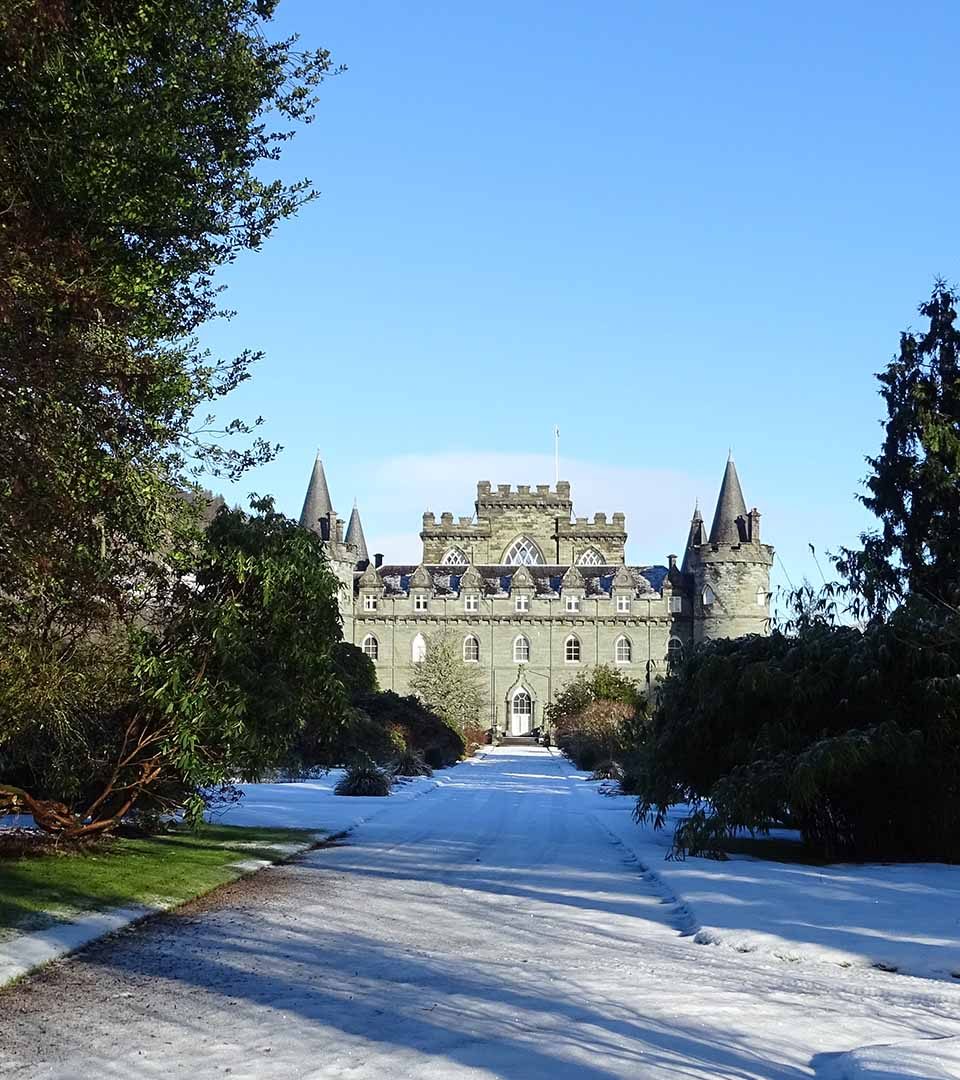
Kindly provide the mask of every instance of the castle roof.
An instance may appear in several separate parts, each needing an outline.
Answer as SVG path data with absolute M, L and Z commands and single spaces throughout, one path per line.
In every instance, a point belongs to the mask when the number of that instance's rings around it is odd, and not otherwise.
M 691 551 L 706 542 L 705 532 L 702 514 L 697 506 L 694 511 L 681 565 L 681 573 L 685 574 L 690 572 Z
M 480 576 L 482 593 L 489 596 L 505 596 L 509 594 L 513 575 L 521 570 L 532 577 L 536 596 L 555 597 L 561 594 L 564 576 L 570 568 L 566 566 L 526 565 L 484 565 L 463 569 L 442 565 L 430 565 L 420 568 L 411 564 L 381 566 L 378 571 L 387 596 L 403 596 L 409 593 L 411 580 L 419 569 L 425 569 L 432 579 L 434 593 L 438 596 L 454 596 L 459 595 L 462 577 L 474 569 Z M 665 566 L 623 567 L 613 565 L 576 567 L 582 578 L 585 597 L 610 595 L 615 575 L 622 569 L 630 574 L 635 585 L 637 595 L 652 595 L 660 591 L 668 571 Z
M 369 556 L 358 508 L 354 505 L 349 521 L 345 537 L 346 544 L 351 545 L 357 548 L 359 562 L 369 562 Z
M 318 453 L 315 461 L 304 503 L 300 518 L 300 525 L 326 537 L 320 521 L 333 512 L 333 508 L 321 459 Z
M 709 538 L 710 544 L 730 543 L 737 544 L 743 540 L 742 527 L 738 523 L 738 518 L 745 522 L 747 511 L 735 465 L 731 455 L 727 462 Z

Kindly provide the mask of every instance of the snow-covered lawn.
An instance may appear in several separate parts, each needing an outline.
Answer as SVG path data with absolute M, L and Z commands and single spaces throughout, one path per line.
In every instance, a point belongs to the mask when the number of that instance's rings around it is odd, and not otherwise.
M 344 774 L 343 770 L 335 769 L 318 778 L 303 781 L 238 785 L 244 797 L 237 803 L 219 808 L 208 814 L 208 820 L 227 825 L 296 828 L 318 830 L 333 834 L 350 830 L 375 815 L 416 798 L 443 782 L 443 772 L 438 772 L 434 778 L 427 777 L 407 778 L 396 782 L 389 796 L 377 797 L 339 796 L 334 794 L 334 787 Z
M 744 855 L 721 861 L 699 858 L 665 861 L 675 820 L 683 815 L 678 809 L 661 831 L 633 822 L 634 797 L 603 795 L 596 784 L 570 769 L 592 797 L 591 809 L 603 826 L 660 879 L 669 893 L 685 906 L 695 942 L 730 948 L 742 953 L 761 951 L 789 961 L 822 961 L 849 966 L 874 966 L 918 976 L 960 980 L 960 866 L 931 864 L 832 865 L 826 867 L 768 861 Z

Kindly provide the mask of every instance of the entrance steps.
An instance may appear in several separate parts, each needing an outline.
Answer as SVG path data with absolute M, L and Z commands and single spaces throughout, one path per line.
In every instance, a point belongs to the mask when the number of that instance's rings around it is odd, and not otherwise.
M 501 738 L 499 746 L 520 746 L 531 747 L 539 745 L 533 736 L 528 735 L 526 736 L 505 736 Z

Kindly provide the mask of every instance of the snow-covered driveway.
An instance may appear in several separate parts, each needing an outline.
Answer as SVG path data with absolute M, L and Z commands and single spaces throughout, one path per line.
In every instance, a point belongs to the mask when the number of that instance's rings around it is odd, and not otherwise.
M 722 1078 L 845 1075 L 827 1055 L 865 1045 L 960 1035 L 960 985 L 863 970 L 791 963 L 697 945 L 680 932 L 675 909 L 593 816 L 594 797 L 555 754 L 504 748 L 446 772 L 439 788 L 363 823 L 343 846 L 320 850 L 291 865 L 273 869 L 55 964 L 0 996 L 0 1076 L 71 1078 L 209 1077 L 256 1078 L 490 1078 L 569 1080 L 676 1077 Z

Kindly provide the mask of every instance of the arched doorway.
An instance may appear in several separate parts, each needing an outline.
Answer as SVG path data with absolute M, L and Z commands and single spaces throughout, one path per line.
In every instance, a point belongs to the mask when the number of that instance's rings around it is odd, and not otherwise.
M 521 687 L 514 691 L 510 703 L 510 735 L 515 736 L 526 735 L 531 732 L 533 725 L 533 701 L 529 691 Z

